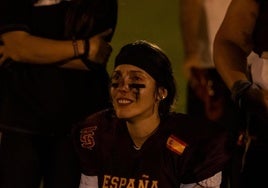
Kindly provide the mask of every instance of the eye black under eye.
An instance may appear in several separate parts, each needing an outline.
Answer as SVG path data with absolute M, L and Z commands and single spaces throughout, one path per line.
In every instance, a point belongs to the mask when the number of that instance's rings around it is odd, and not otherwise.
M 132 83 L 134 84 L 129 84 L 129 88 L 132 89 L 136 89 L 145 88 L 145 84 L 140 84 Z M 111 83 L 111 87 L 116 88 L 118 88 L 119 87 L 119 83 Z
M 134 84 L 129 84 L 129 88 L 135 88 L 136 89 L 145 88 L 145 84 L 140 84 L 132 83 Z
M 118 88 L 119 84 L 120 83 L 111 83 L 111 87 L 116 88 Z
M 113 79 L 114 80 L 118 80 L 120 78 L 121 74 L 118 72 L 114 72 L 110 78 L 112 80 Z

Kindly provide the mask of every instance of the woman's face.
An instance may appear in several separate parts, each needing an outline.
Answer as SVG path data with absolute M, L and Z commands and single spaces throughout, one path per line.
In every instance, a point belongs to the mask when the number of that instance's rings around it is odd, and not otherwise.
M 124 119 L 131 120 L 144 119 L 152 115 L 155 115 L 158 111 L 159 100 L 157 100 L 156 83 L 154 79 L 146 72 L 144 70 L 132 65 L 124 64 L 117 66 L 113 73 L 112 72 L 110 94 L 111 94 L 112 102 L 117 116 Z

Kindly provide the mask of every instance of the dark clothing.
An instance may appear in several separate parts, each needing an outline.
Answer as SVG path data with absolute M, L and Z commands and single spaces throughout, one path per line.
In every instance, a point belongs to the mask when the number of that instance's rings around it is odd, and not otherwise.
M 1 188 L 39 188 L 41 180 L 43 180 L 44 187 L 49 188 L 78 188 L 80 177 L 80 171 L 78 161 L 73 149 L 72 141 L 69 136 L 60 136 L 56 137 L 29 135 L 25 135 L 21 133 L 11 132 L 4 132 L 2 140 L 0 154 L 1 167 L 0 174 L 1 180 L 0 184 Z
M 242 188 L 263 187 L 267 187 L 267 179 L 266 181 L 267 176 L 265 172 L 264 171 L 268 165 L 267 159 L 268 157 L 267 149 L 268 147 L 268 141 L 267 136 L 265 140 L 253 140 L 250 145 L 246 153 L 245 161 L 241 175 L 241 186 L 238 188 Z
M 0 188 L 38 188 L 42 177 L 44 178 L 44 184 L 45 188 L 77 188 L 79 183 L 80 173 L 77 165 L 77 161 L 74 155 L 70 138 L 70 134 L 73 124 L 79 121 L 88 115 L 104 108 L 110 106 L 108 89 L 109 77 L 105 67 L 95 65 L 91 62 L 93 68 L 89 71 L 58 68 L 57 63 L 48 65 L 34 64 L 36 65 L 8 60 L 1 66 L 0 85 L 1 89 L 0 98 L 0 129 L 3 133 L 2 144 L 0 151 L 1 155 L 0 162 Z M 44 5 L 44 3 L 55 1 L 49 1 L 17 0 L 1 0 L 0 9 L 0 34 L 10 31 L 24 31 L 28 32 L 32 35 L 47 38 L 61 40 L 65 39 L 72 40 L 71 36 L 66 35 L 66 16 L 72 2 L 65 0 L 49 5 Z M 104 31 L 109 28 L 115 29 L 117 18 L 117 0 L 96 0 L 88 3 L 97 2 L 96 8 L 91 14 L 94 20 L 90 33 L 82 32 L 78 32 L 74 33 L 77 39 L 88 38 L 96 33 Z M 113 33 L 107 40 L 111 40 Z
M 253 51 L 256 52 L 260 57 L 263 51 L 268 51 L 268 39 L 267 35 L 268 31 L 268 9 L 268 1 L 266 0 L 259 0 L 260 6 L 259 14 L 257 20 L 256 19 L 256 24 L 254 28 L 253 37 L 253 42 L 254 44 Z
M 172 114 L 164 120 L 162 120 L 157 131 L 146 140 L 140 150 L 136 150 L 133 146 L 133 142 L 128 132 L 127 127 L 125 122 L 115 117 L 112 110 L 106 110 L 91 116 L 74 129 L 74 139 L 77 151 L 80 158 L 82 169 L 82 173 L 88 176 L 98 176 L 99 187 L 107 187 L 113 184 L 115 186 L 119 184 L 121 179 L 126 181 L 125 187 L 132 183 L 137 187 L 147 181 L 149 187 L 170 188 L 178 187 L 182 183 L 193 183 L 210 177 L 224 168 L 231 156 L 231 138 L 222 127 L 211 122 L 205 121 L 196 121 L 183 114 Z
M 103 68 L 93 71 L 87 71 L 64 69 L 53 67 L 34 66 L 29 64 L 25 65 L 17 64 L 13 63 L 2 71 L 3 81 L 1 85 L 2 89 L 2 100 L 0 112 L 0 126 L 2 130 L 6 130 L 37 134 L 53 135 L 64 134 L 69 134 L 72 124 L 80 120 L 87 115 L 108 106 L 109 101 L 108 88 L 108 76 Z
M 187 88 L 187 103 L 186 110 L 188 114 L 194 117 L 203 118 L 209 118 L 209 114 L 208 116 L 209 111 L 212 113 L 218 110 L 219 114 L 214 116 L 215 119 L 211 119 L 223 125 L 232 132 L 236 132 L 239 131 L 242 122 L 238 112 L 239 109 L 235 106 L 235 104 L 231 98 L 231 93 L 223 81 L 219 74 L 215 68 L 204 68 L 200 69 L 195 69 L 195 72 L 200 72 L 198 74 L 202 74 L 203 79 L 206 83 L 203 91 L 203 98 L 201 98 L 191 86 L 189 81 Z M 207 93 L 208 88 L 214 93 L 210 95 L 208 91 Z M 208 98 L 207 100 L 204 98 Z
M 200 69 L 195 69 L 195 74 L 200 74 L 203 80 L 207 81 L 206 82 L 203 92 L 202 90 L 203 95 L 202 99 L 197 93 L 201 91 L 196 91 L 191 87 L 190 83 L 188 83 L 187 88 L 187 112 L 191 117 L 200 118 L 206 118 L 208 119 L 214 116 L 213 120 L 224 126 L 225 128 L 229 130 L 233 137 L 237 137 L 240 132 L 243 121 L 241 120 L 242 116 L 240 114 L 238 109 L 235 105 L 231 98 L 231 94 L 229 90 L 225 84 L 215 68 L 204 68 Z M 221 188 L 236 188 L 239 183 L 239 176 L 241 168 L 241 162 L 243 150 L 240 146 L 234 146 L 238 148 L 233 154 L 232 158 L 229 163 L 223 171 L 223 174 Z M 213 95 L 209 96 L 205 94 L 208 87 L 212 92 L 213 90 Z
M 267 115 L 261 115 L 258 113 L 249 113 L 245 112 L 245 109 L 241 109 L 241 113 L 244 113 L 245 127 L 248 127 L 248 132 L 254 136 L 250 137 L 251 141 L 247 148 L 246 142 L 241 146 L 245 154 L 243 170 L 241 174 L 241 188 L 262 187 L 267 187 L 266 173 L 264 173 L 268 164 L 268 154 L 267 150 L 268 146 L 268 139 L 267 132 L 268 130 Z M 258 15 L 254 29 L 252 41 L 253 43 L 253 51 L 257 53 L 260 57 L 263 51 L 268 51 L 268 0 L 256 0 L 260 3 Z M 259 74 L 264 74 L 260 72 Z M 267 76 L 266 74 L 262 76 Z M 249 101 L 244 101 L 247 103 Z
M 241 172 L 241 188 L 262 187 L 266 187 L 267 185 L 266 174 L 262 172 L 265 170 L 268 165 L 268 160 L 267 162 L 268 154 L 267 150 L 268 146 L 268 138 L 267 134 L 268 128 L 268 121 L 267 114 L 260 113 L 256 111 L 247 112 L 246 108 L 241 108 L 241 113 L 243 113 L 245 118 L 244 121 L 245 127 L 245 136 L 247 132 L 251 134 L 250 137 L 246 137 L 245 142 L 241 146 L 244 152 L 243 170 Z M 258 16 L 254 27 L 252 39 L 253 47 L 253 51 L 260 56 L 262 55 L 262 52 L 268 51 L 268 1 L 264 0 L 257 0 L 259 7 Z M 251 104 L 249 103 L 253 100 L 247 99 L 249 100 L 245 100 L 245 104 L 248 106 L 253 106 L 257 103 Z M 256 73 L 256 74 L 260 74 L 264 77 L 264 81 L 267 75 L 262 75 L 264 71 Z M 259 97 L 256 94 L 255 97 Z M 250 142 L 246 141 L 250 140 Z M 251 110 L 254 108 L 252 107 Z
M 1 72 L 1 85 L 2 95 L 1 93 L 2 102 L 0 106 L 0 128 L 8 130 L 45 134 L 68 133 L 73 123 L 90 114 L 107 106 L 109 100 L 108 89 L 108 75 L 104 67 L 96 66 L 96 70 L 92 71 L 74 70 L 58 68 L 56 65 L 36 65 L 21 63 L 17 63 L 9 59 L 3 66 Z M 2 0 L 0 8 L 0 34 L 4 32 L 16 30 L 24 30 L 29 32 L 33 35 L 49 38 L 64 39 L 64 18 L 68 7 L 69 1 L 64 1 L 58 4 L 49 6 L 40 6 L 34 7 L 31 0 Z M 102 6 L 106 7 L 105 13 L 105 17 L 99 13 L 95 21 L 99 22 L 98 27 L 93 29 L 94 34 L 101 29 L 115 28 L 117 16 L 116 0 L 100 0 Z

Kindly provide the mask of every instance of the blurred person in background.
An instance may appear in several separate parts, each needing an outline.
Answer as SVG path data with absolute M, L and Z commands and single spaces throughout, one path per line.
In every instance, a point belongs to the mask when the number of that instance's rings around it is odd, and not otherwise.
M 222 22 L 231 0 L 181 0 L 180 9 L 180 24 L 182 35 L 184 54 L 184 70 L 187 81 L 186 113 L 187 113 L 194 117 L 206 118 L 210 120 L 219 122 L 228 128 L 232 132 L 235 137 L 238 133 L 238 128 L 241 121 L 239 117 L 238 110 L 231 98 L 231 94 L 228 88 L 225 84 L 215 68 L 213 60 L 213 44 L 216 33 Z M 223 172 L 224 179 L 221 187 L 227 187 L 231 184 L 235 184 L 235 174 L 238 169 L 232 165 Z
M 232 0 L 223 22 L 216 35 L 214 46 L 214 56 L 216 68 L 219 73 L 228 87 L 232 94 L 232 98 L 239 108 L 244 120 L 243 126 L 241 127 L 240 144 L 244 154 L 241 163 L 241 188 L 254 187 L 267 187 L 267 177 L 265 172 L 268 165 L 268 135 L 267 137 L 268 129 L 268 54 L 268 0 Z M 254 56 L 251 55 L 253 50 Z
M 78 188 L 80 179 L 80 171 L 77 158 L 74 152 L 70 134 L 73 125 L 88 115 L 104 108 L 110 106 L 108 89 L 109 77 L 106 69 L 106 65 L 112 50 L 110 43 L 116 26 L 117 18 L 117 0 L 2 0 L 0 4 L 0 33 L 2 44 L 0 48 L 0 62 L 1 68 L 0 83 L 1 87 L 0 122 L 0 129 L 2 133 L 2 138 L 0 150 L 0 188 L 39 188 L 41 180 L 45 188 Z

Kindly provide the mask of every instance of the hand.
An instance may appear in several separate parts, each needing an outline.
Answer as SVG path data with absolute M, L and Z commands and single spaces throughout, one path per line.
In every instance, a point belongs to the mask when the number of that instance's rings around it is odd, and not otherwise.
M 200 68 L 201 57 L 197 54 L 192 54 L 185 57 L 183 69 L 183 72 L 187 80 L 195 79 L 192 73 L 192 69 L 197 68 L 197 69 Z
M 209 94 L 209 90 L 208 83 L 207 73 L 206 69 L 192 67 L 191 70 L 189 70 L 191 74 L 191 78 L 190 76 L 189 81 L 190 86 L 195 93 L 198 98 L 203 101 Z
M 248 89 L 244 90 L 240 97 L 234 102 L 238 103 L 240 108 L 241 112 L 245 114 L 245 119 L 247 119 L 247 124 L 249 132 L 249 134 L 255 136 L 259 137 L 261 135 L 267 134 L 268 129 L 267 125 L 268 121 L 268 91 L 266 91 L 254 84 L 252 84 Z
M 191 70 L 191 78 L 189 81 L 191 87 L 197 97 L 203 102 L 205 114 L 208 119 L 215 121 L 219 120 L 222 117 L 223 113 L 224 105 L 225 101 L 224 94 L 224 86 L 219 82 L 215 76 L 215 74 L 213 77 L 213 72 L 209 72 L 213 70 L 214 69 L 211 70 L 207 68 L 194 68 L 194 66 Z
M 262 117 L 268 116 L 268 91 L 266 91 L 259 87 L 254 84 L 248 88 L 248 89 L 244 91 L 240 98 L 240 107 L 241 109 L 245 109 L 248 113 L 253 114 L 258 114 L 258 116 L 264 116 Z
M 92 37 L 89 40 L 90 45 L 89 58 L 90 61 L 98 63 L 104 65 L 107 63 L 109 58 L 112 51 L 112 49 L 111 45 L 104 39 L 112 33 L 112 29 L 109 29 Z

